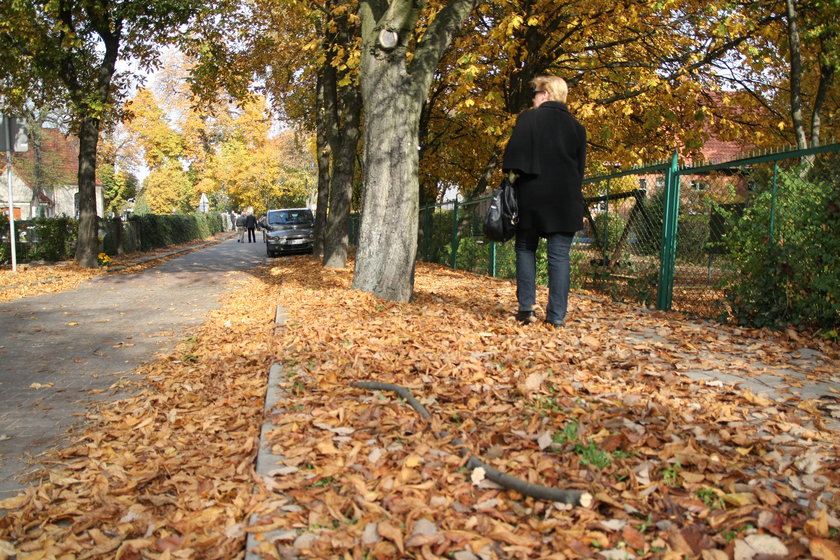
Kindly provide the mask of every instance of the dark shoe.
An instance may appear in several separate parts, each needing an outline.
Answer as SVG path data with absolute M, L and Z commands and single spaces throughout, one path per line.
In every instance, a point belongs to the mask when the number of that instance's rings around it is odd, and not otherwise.
M 564 322 L 553 322 L 545 321 L 545 324 L 550 327 L 557 329 L 564 327 Z
M 518 311 L 515 315 L 516 320 L 524 324 L 530 324 L 536 322 L 536 317 L 534 311 Z

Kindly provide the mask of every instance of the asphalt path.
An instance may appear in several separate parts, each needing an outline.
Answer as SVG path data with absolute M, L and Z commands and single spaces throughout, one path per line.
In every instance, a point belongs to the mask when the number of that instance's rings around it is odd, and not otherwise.
M 119 381 L 130 377 L 134 369 L 188 337 L 191 328 L 202 323 L 209 312 L 219 307 L 221 296 L 232 287 L 232 282 L 266 260 L 265 246 L 259 235 L 257 243 L 238 243 L 234 238 L 176 257 L 153 268 L 130 274 L 111 274 L 99 276 L 72 290 L 0 303 L 0 500 L 15 495 L 28 484 L 24 481 L 39 460 L 39 456 L 68 436 L 68 431 L 80 424 L 88 406 L 93 402 L 119 398 L 128 394 Z

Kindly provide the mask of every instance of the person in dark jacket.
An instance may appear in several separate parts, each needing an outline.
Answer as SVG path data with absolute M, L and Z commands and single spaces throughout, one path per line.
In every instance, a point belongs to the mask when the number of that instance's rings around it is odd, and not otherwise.
M 243 212 L 237 216 L 235 223 L 236 225 L 238 237 L 236 242 L 243 243 L 246 230 L 246 225 L 247 215 Z
M 257 224 L 257 220 L 253 213 L 249 212 L 246 218 L 245 224 L 248 234 L 248 243 L 256 242 L 256 234 L 255 232 Z
M 565 105 L 568 91 L 567 84 L 562 78 L 554 76 L 538 76 L 533 81 L 533 109 L 527 110 L 519 116 L 504 153 L 503 170 L 516 175 L 515 186 L 517 194 L 519 217 L 515 241 L 518 310 L 515 318 L 525 324 L 536 322 L 534 307 L 536 300 L 536 250 L 540 236 L 547 239 L 549 295 L 544 322 L 555 327 L 563 326 L 565 320 L 570 282 L 569 252 L 575 232 L 583 228 L 584 203 L 582 189 L 586 150 L 586 130 L 570 113 Z

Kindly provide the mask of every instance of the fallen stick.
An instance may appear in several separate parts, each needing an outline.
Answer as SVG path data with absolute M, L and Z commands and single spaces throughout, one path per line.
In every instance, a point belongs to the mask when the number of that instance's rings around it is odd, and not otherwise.
M 503 487 L 533 498 L 578 506 L 589 507 L 593 500 L 592 495 L 584 491 L 576 490 L 562 489 L 534 484 L 509 475 L 487 464 L 474 455 L 470 455 L 465 467 L 472 469 L 481 468 L 484 472 L 486 478 Z M 402 398 L 425 419 L 431 418 L 431 413 L 418 401 L 412 395 L 410 389 L 396 384 L 377 382 L 352 382 L 351 386 L 364 389 L 394 392 Z M 459 454 L 463 457 L 470 453 L 466 447 L 459 447 Z M 456 439 L 452 441 L 457 445 L 462 445 L 461 440 Z M 435 437 L 440 437 L 437 433 Z

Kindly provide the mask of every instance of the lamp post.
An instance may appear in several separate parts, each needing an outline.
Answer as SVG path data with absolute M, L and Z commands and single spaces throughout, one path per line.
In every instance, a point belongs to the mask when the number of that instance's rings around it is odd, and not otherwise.
M 6 164 L 8 191 L 8 207 L 10 238 L 10 243 L 12 262 L 12 271 L 17 272 L 16 259 L 16 240 L 15 235 L 13 191 L 11 169 L 11 154 L 13 149 L 16 152 L 24 152 L 28 151 L 28 139 L 26 134 L 25 119 L 2 116 L 0 119 L 2 122 L 2 132 L 0 132 L 0 149 L 5 149 L 7 166 Z

